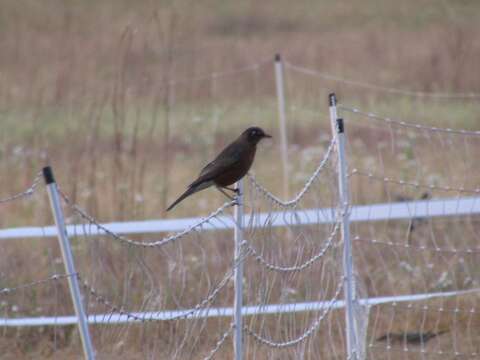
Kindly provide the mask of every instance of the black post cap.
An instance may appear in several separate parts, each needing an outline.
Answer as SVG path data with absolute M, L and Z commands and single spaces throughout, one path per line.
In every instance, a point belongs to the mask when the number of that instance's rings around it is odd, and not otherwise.
M 337 131 L 340 135 L 340 133 L 344 133 L 344 123 L 343 119 L 339 118 L 338 120 L 337 118 Z
M 46 166 L 48 167 L 44 167 L 43 170 L 42 170 L 45 181 L 46 184 L 48 185 L 55 182 L 53 172 L 50 166 Z
M 275 56 L 274 60 L 276 61 L 274 62 L 280 62 L 281 60 L 281 55 L 278 53 L 276 53 Z
M 336 96 L 335 93 L 330 93 L 329 96 L 329 106 L 335 106 L 337 102 Z

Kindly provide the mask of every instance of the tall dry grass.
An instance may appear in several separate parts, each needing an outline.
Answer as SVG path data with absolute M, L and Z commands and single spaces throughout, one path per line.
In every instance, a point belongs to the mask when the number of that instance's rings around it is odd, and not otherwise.
M 166 217 L 165 208 L 201 166 L 248 124 L 257 123 L 276 133 L 273 68 L 268 63 L 257 70 L 223 78 L 210 78 L 200 81 L 190 80 L 214 72 L 227 71 L 271 59 L 277 51 L 291 62 L 352 79 L 418 91 L 459 92 L 479 91 L 480 81 L 477 60 L 480 56 L 478 4 L 471 2 L 439 5 L 432 1 L 405 1 L 401 4 L 369 1 L 361 6 L 338 1 L 335 5 L 324 2 L 226 3 L 212 0 L 205 3 L 188 2 L 110 1 L 73 4 L 61 1 L 36 2 L 6 0 L 0 13 L 0 165 L 0 196 L 25 188 L 44 164 L 51 163 L 64 192 L 98 218 L 106 221 Z M 316 80 L 289 72 L 286 79 L 289 110 L 289 130 L 295 185 L 301 184 L 308 168 L 300 160 L 306 151 L 322 154 L 318 146 L 329 138 L 328 120 L 318 118 L 316 114 L 327 114 L 325 95 L 334 89 L 344 102 L 406 116 L 418 116 L 433 124 L 476 128 L 479 120 L 476 102 L 441 102 L 401 98 Z M 0 269 L 4 283 L 24 283 L 62 270 L 55 241 L 27 240 L 2 245 Z M 51 356 L 52 334 L 51 329 L 9 331 L 1 340 L 8 356 Z M 38 194 L 33 202 L 22 202 L 0 207 L 0 226 L 5 227 L 52 223 L 45 194 Z M 278 159 L 276 144 L 263 147 L 259 152 L 257 172 L 273 190 L 280 189 L 279 170 L 265 164 L 274 164 Z M 80 349 L 72 328 L 56 329 L 56 356 L 72 356 Z M 173 217 L 207 212 L 222 200 L 202 193 L 191 206 L 179 208 Z M 389 135 L 374 135 L 366 128 L 354 132 L 364 150 Z M 47 300 L 40 313 L 54 308 L 65 315 L 71 311 L 69 304 L 53 304 Z M 123 258 L 104 248 L 104 261 L 119 267 Z M 37 300 L 23 297 L 12 300 L 34 310 Z M 372 195 L 378 201 L 389 197 L 388 192 L 379 185 Z M 425 159 L 427 167 L 438 168 L 439 158 Z M 67 298 L 66 288 L 60 286 L 58 298 Z M 37 298 L 47 298 L 51 289 L 43 289 Z M 396 171 L 392 160 L 384 171 Z M 352 187 L 363 194 L 361 183 Z M 466 244 L 474 243 L 470 236 Z

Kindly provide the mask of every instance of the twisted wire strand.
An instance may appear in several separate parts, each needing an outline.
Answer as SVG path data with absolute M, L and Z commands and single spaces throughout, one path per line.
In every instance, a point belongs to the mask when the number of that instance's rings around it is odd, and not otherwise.
M 254 71 L 258 70 L 264 66 L 271 63 L 270 59 L 267 59 L 242 67 L 235 69 L 217 72 L 213 72 L 208 74 L 202 75 L 188 79 L 175 80 L 169 81 L 161 85 L 164 87 L 168 87 L 184 84 L 188 84 L 192 82 L 196 82 L 227 77 L 247 72 Z
M 77 272 L 72 274 L 55 274 L 45 279 L 43 279 L 24 284 L 14 287 L 9 287 L 1 288 L 0 291 L 0 295 L 5 294 L 9 294 L 15 291 L 16 291 L 37 286 L 42 285 L 51 281 L 55 281 L 67 278 L 73 276 L 77 276 Z
M 459 249 L 451 248 L 447 248 L 435 246 L 436 247 L 430 247 L 423 245 L 418 245 L 406 243 L 402 243 L 375 239 L 366 239 L 359 236 L 355 236 L 353 241 L 369 242 L 367 243 L 378 244 L 388 246 L 402 247 L 402 248 L 419 250 L 422 251 L 433 251 L 441 253 L 451 253 L 458 254 L 456 253 L 467 254 L 480 254 L 480 248 Z
M 372 90 L 389 93 L 410 96 L 415 97 L 445 99 L 473 99 L 480 98 L 480 93 L 471 92 L 467 93 L 439 93 L 435 92 L 413 91 L 406 90 L 378 85 L 370 83 L 352 80 L 329 74 L 300 66 L 287 62 L 285 62 L 285 67 L 306 75 L 309 75 L 327 80 L 338 82 L 349 85 L 361 87 Z
M 247 174 L 250 181 L 253 186 L 262 194 L 268 199 L 278 206 L 286 208 L 289 207 L 295 207 L 307 192 L 325 167 L 335 147 L 336 139 L 337 138 L 333 137 L 324 156 L 320 163 L 309 179 L 306 182 L 303 188 L 299 191 L 295 197 L 290 200 L 284 201 L 279 198 L 272 193 L 267 189 L 258 183 L 256 179 L 253 174 L 249 173 Z
M 356 108 L 343 105 L 339 104 L 337 107 L 342 110 L 350 112 L 356 114 L 378 121 L 385 123 L 403 127 L 416 129 L 426 131 L 437 133 L 443 133 L 459 135 L 470 136 L 480 136 L 480 131 L 473 131 L 461 129 L 455 129 L 429 126 L 421 124 L 399 120 L 388 117 L 381 116 L 371 112 L 366 112 Z
M 462 187 L 458 188 L 447 186 L 439 186 L 431 184 L 421 184 L 421 183 L 387 177 L 376 175 L 371 172 L 362 171 L 357 169 L 353 169 L 348 176 L 353 176 L 355 175 L 367 177 L 370 179 L 387 183 L 392 183 L 404 186 L 408 186 L 418 188 L 424 188 L 433 190 L 437 190 L 450 192 L 454 192 L 476 194 L 480 194 L 480 188 L 472 189 L 466 189 Z
M 426 305 L 417 305 L 413 303 L 392 302 L 389 306 L 400 308 L 409 309 L 421 310 L 425 311 L 443 313 L 452 313 L 475 314 L 480 313 L 480 311 L 475 309 L 473 306 L 469 309 L 463 309 L 458 307 L 458 304 L 455 308 L 451 307 L 445 307 L 441 305 L 437 307 Z M 463 290 L 466 292 L 467 290 L 469 294 L 479 291 L 478 287 L 477 289 Z
M 28 197 L 34 194 L 35 191 L 39 184 L 42 177 L 42 172 L 38 172 L 33 181 L 31 186 L 27 189 L 26 190 L 13 195 L 0 199 L 0 204 L 6 203 L 9 202 L 16 200 L 20 198 Z
M 61 191 L 59 191 L 66 204 L 70 206 L 79 216 L 102 232 L 108 235 L 112 238 L 120 242 L 128 245 L 144 247 L 146 248 L 153 247 L 160 247 L 183 237 L 195 231 L 221 214 L 228 208 L 237 204 L 236 200 L 225 203 L 206 217 L 194 224 L 184 230 L 163 238 L 163 239 L 152 242 L 141 241 L 133 240 L 109 230 L 108 228 L 101 224 L 85 211 L 75 204 L 71 203 L 68 197 Z
M 281 342 L 277 342 L 273 340 L 266 338 L 255 332 L 247 327 L 244 328 L 247 334 L 254 338 L 258 343 L 274 348 L 285 348 L 289 347 L 294 346 L 304 341 L 314 333 L 318 328 L 323 320 L 330 311 L 334 303 L 338 301 L 338 298 L 343 288 L 343 281 L 340 281 L 335 293 L 332 299 L 328 303 L 328 304 L 322 313 L 317 318 L 307 330 L 300 336 L 294 339 Z
M 220 349 L 227 339 L 231 334 L 234 328 L 234 323 L 232 322 L 229 327 L 219 339 L 216 344 L 216 345 L 204 359 L 205 360 L 211 360 L 216 354 Z
M 186 319 L 190 317 L 194 314 L 206 308 L 208 304 L 213 302 L 217 297 L 221 290 L 225 288 L 229 281 L 233 278 L 235 270 L 248 254 L 244 252 L 234 263 L 230 270 L 225 274 L 223 278 L 215 287 L 208 296 L 189 310 L 182 313 L 182 314 L 168 318 L 168 320 L 177 320 Z M 160 313 L 160 311 L 154 312 L 149 312 L 151 313 L 150 317 L 146 316 L 139 316 L 131 312 L 124 310 L 123 307 L 116 306 L 113 302 L 109 300 L 104 296 L 99 293 L 99 291 L 92 287 L 87 280 L 83 279 L 78 275 L 81 285 L 85 290 L 87 292 L 94 297 L 95 301 L 107 307 L 111 312 L 115 312 L 130 319 L 142 322 L 151 321 L 157 321 L 154 317 L 154 313 Z
M 282 272 L 296 272 L 305 270 L 317 261 L 322 258 L 333 243 L 333 239 L 337 234 L 340 227 L 340 222 L 336 222 L 335 226 L 333 230 L 327 239 L 324 245 L 319 252 L 303 263 L 299 265 L 287 266 L 283 266 L 274 264 L 265 259 L 263 255 L 258 252 L 248 241 L 244 241 L 247 249 L 251 252 L 255 260 L 268 269 L 273 271 Z

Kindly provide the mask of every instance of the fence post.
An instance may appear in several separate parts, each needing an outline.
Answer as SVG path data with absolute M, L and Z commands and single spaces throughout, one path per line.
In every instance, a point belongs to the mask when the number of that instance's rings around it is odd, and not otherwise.
M 78 325 L 85 359 L 91 360 L 95 359 L 95 355 L 90 336 L 87 318 L 84 309 L 77 276 L 74 264 L 72 252 L 67 234 L 57 186 L 53 174 L 51 167 L 44 167 L 43 174 L 46 184 L 51 206 L 57 229 L 59 242 L 65 268 L 67 274 L 72 274 L 68 278 L 68 282 L 74 308 L 78 321 Z
M 349 196 L 347 166 L 345 152 L 345 143 L 344 124 L 343 119 L 336 119 L 336 128 L 338 160 L 338 173 L 339 195 L 341 222 L 341 233 L 344 246 L 343 251 L 344 290 L 346 326 L 347 350 L 348 360 L 358 360 L 358 355 L 359 351 L 358 346 L 355 315 L 355 305 L 356 297 L 355 280 L 353 274 L 353 261 L 349 222 Z
M 283 168 L 283 194 L 286 199 L 289 195 L 289 187 L 288 176 L 289 172 L 288 151 L 288 144 L 286 124 L 285 90 L 284 83 L 284 72 L 283 65 L 280 54 L 276 54 L 274 63 L 275 65 L 275 73 L 276 89 L 278 109 L 278 113 L 280 133 L 280 138 L 281 152 Z
M 244 214 L 244 193 L 243 179 L 236 182 L 236 189 L 238 190 L 237 201 L 238 202 L 235 208 L 235 220 L 236 224 L 234 232 L 235 249 L 234 258 L 235 269 L 234 270 L 234 290 L 235 294 L 234 307 L 234 360 L 243 360 L 243 328 L 242 317 L 243 295 L 243 258 L 242 260 L 243 240 Z
M 336 122 L 338 117 L 337 114 L 337 101 L 335 93 L 330 93 L 329 96 L 329 112 L 332 135 L 332 136 L 336 136 L 337 131 L 336 130 Z

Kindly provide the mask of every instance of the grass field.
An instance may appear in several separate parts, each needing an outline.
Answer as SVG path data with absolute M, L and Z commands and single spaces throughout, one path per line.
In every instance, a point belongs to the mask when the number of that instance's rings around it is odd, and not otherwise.
M 62 190 L 101 221 L 170 218 L 208 214 L 225 200 L 212 191 L 201 192 L 193 201 L 166 214 L 165 208 L 217 152 L 248 125 L 260 125 L 275 137 L 260 147 L 253 171 L 272 192 L 281 194 L 282 182 L 273 59 L 277 51 L 290 63 L 356 81 L 413 91 L 448 93 L 480 92 L 480 3 L 476 1 L 364 1 L 360 3 L 301 0 L 268 2 L 180 1 L 85 1 L 81 2 L 16 0 L 3 0 L 0 17 L 0 198 L 27 188 L 41 167 L 51 164 Z M 152 290 L 148 305 L 168 308 L 195 303 L 228 267 L 232 252 L 229 233 L 217 233 L 214 244 L 197 246 L 197 241 L 212 240 L 203 233 L 188 238 L 185 245 L 151 254 L 120 248 L 97 238 L 89 244 L 74 239 L 74 249 L 81 268 L 111 297 L 134 308 L 146 301 L 145 289 Z M 480 122 L 479 99 L 434 99 L 391 94 L 312 77 L 289 69 L 285 71 L 291 190 L 300 189 L 323 155 L 330 138 L 327 95 L 335 90 L 341 103 L 395 118 L 435 126 L 478 130 Z M 389 127 L 345 112 L 350 168 L 373 169 L 382 174 L 445 186 L 477 188 L 480 179 L 475 170 L 480 148 L 477 139 L 420 133 Z M 368 293 L 378 295 L 476 287 L 479 280 L 475 254 L 465 258 L 378 248 L 368 243 L 357 251 Z M 95 330 L 95 340 L 104 358 L 122 355 L 128 358 L 188 357 L 209 352 L 221 332 L 212 330 L 228 326 L 227 320 L 196 322 L 191 328 L 178 323 Z M 0 287 L 24 283 L 63 272 L 56 241 L 35 239 L 3 243 L 0 253 Z M 75 330 L 69 327 L 53 330 L 48 328 L 3 330 L 0 336 L 1 358 L 75 358 L 81 347 Z M 0 312 L 11 315 L 71 314 L 66 286 L 47 286 L 0 299 Z M 426 316 L 423 312 L 407 311 L 407 325 L 398 319 L 394 331 L 415 327 L 413 319 L 425 316 L 421 327 L 442 329 L 454 323 L 461 339 L 453 340 L 461 349 L 478 350 L 478 301 L 473 297 L 456 301 L 476 308 L 477 316 Z M 462 220 L 431 222 L 416 234 L 419 243 L 476 248 L 478 224 L 470 217 L 463 226 Z M 46 195 L 42 190 L 32 200 L 0 205 L 0 228 L 50 224 L 52 220 Z M 352 177 L 352 198 L 356 204 L 392 200 L 399 194 L 419 198 L 421 190 L 402 188 Z M 337 347 L 339 359 L 342 355 L 341 319 L 332 315 L 329 329 L 322 329 L 310 346 L 286 352 L 286 358 L 309 358 Z M 272 289 L 277 286 L 300 286 L 305 290 L 291 296 L 295 301 L 314 297 L 318 284 L 308 276 L 296 275 L 284 280 L 268 280 L 270 300 L 285 300 Z M 356 228 L 358 234 L 403 241 L 408 224 L 385 223 Z M 370 332 L 377 335 L 393 319 L 402 318 L 402 311 L 386 307 L 378 310 Z M 310 321 L 310 316 L 287 318 L 288 334 L 278 330 L 282 320 L 268 319 L 273 335 L 291 335 Z M 184 347 L 184 353 L 174 355 L 175 333 L 190 335 L 198 330 L 200 346 Z M 296 252 L 288 247 L 292 234 L 286 231 L 282 249 L 270 255 L 294 260 Z M 336 188 L 328 183 L 303 205 L 331 205 L 319 195 Z M 250 357 L 276 359 L 278 354 L 249 344 Z M 247 67 L 259 63 L 259 69 L 211 77 Z M 179 269 L 169 269 L 169 259 L 180 255 Z M 246 278 L 255 281 L 257 272 L 266 275 L 253 265 Z M 442 349 L 451 347 L 451 336 L 435 345 Z M 231 343 L 224 347 L 219 358 L 231 357 Z M 330 336 L 330 346 L 322 350 L 322 335 Z M 447 274 L 446 283 L 436 283 L 444 267 Z M 231 291 L 220 303 L 226 306 L 232 304 Z M 213 258 L 212 262 L 197 259 L 198 252 Z M 389 359 L 406 358 L 404 353 L 391 353 Z M 317 234 L 326 235 L 330 229 L 316 228 Z M 409 273 L 403 264 L 410 262 L 414 269 Z M 263 291 L 258 283 L 251 294 Z M 446 196 L 434 190 L 432 196 Z M 272 211 L 267 201 L 261 205 Z M 79 220 L 69 213 L 69 221 Z M 471 346 L 461 341 L 477 341 Z

